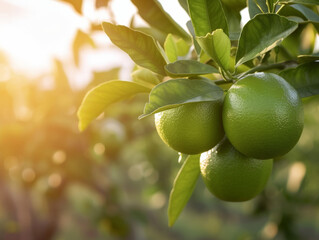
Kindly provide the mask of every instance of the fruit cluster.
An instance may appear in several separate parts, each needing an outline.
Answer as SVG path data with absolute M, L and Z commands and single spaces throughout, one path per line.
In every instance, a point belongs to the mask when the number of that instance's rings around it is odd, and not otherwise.
M 186 154 L 201 154 L 200 161 L 201 174 L 207 187 L 217 198 L 227 201 L 245 201 L 251 199 L 260 193 L 266 184 L 272 170 L 273 158 L 284 155 L 292 149 L 300 138 L 303 128 L 303 109 L 301 100 L 296 90 L 283 78 L 273 73 L 256 73 L 245 76 L 232 85 L 225 95 L 223 101 L 190 103 L 171 109 L 160 112 L 155 115 L 155 124 L 159 135 L 166 144 L 177 151 Z

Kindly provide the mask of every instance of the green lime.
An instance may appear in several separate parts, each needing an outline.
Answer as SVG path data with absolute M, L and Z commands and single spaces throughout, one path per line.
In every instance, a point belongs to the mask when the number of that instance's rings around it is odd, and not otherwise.
M 226 138 L 225 138 L 211 150 L 201 154 L 200 163 L 201 174 L 206 186 L 214 196 L 225 201 L 238 202 L 250 200 L 259 194 L 264 188 L 272 171 L 273 161 L 272 159 L 266 160 L 260 160 L 247 157 L 236 150 Z
M 303 116 L 303 108 L 301 100 L 296 90 L 286 81 L 278 75 L 270 73 L 257 73 L 249 75 L 235 83 L 228 91 L 224 99 L 223 112 L 223 124 L 226 135 L 234 147 L 243 154 L 250 157 L 261 159 L 267 159 L 277 157 L 285 154 L 291 150 L 298 141 L 302 132 L 304 123 Z
M 166 110 L 155 114 L 155 123 L 157 131 L 162 140 L 169 146 L 179 152 L 187 154 L 197 154 L 208 150 L 215 146 L 220 141 L 224 135 L 222 124 L 222 101 L 191 103 L 185 104 L 178 107 Z

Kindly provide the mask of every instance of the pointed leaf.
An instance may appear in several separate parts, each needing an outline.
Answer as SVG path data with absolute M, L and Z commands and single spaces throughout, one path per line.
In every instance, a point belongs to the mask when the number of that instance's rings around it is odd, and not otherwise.
M 206 54 L 212 58 L 219 66 L 220 67 L 225 70 L 225 71 L 230 69 L 231 68 L 230 63 L 230 56 L 231 44 L 230 40 L 226 34 L 224 33 L 222 29 L 218 29 L 211 33 L 209 33 L 204 37 L 196 37 L 197 41 Z
M 171 63 L 165 66 L 165 69 L 169 76 L 174 77 L 188 77 L 201 75 L 213 73 L 220 73 L 217 69 L 210 65 L 204 64 L 194 60 L 180 60 L 173 63 Z
M 153 88 L 150 94 L 148 103 L 146 103 L 144 110 L 144 114 L 139 117 L 140 119 L 155 113 L 172 108 L 185 104 L 195 102 L 203 102 L 214 101 L 222 99 L 223 95 L 223 90 L 212 82 L 211 80 L 197 77 L 193 79 L 175 79 L 169 80 L 160 84 Z
M 188 0 L 188 3 L 190 15 L 195 32 L 196 36 L 204 36 L 208 33 L 210 33 L 217 29 L 221 28 L 228 36 L 228 26 L 226 18 L 220 0 Z
M 174 182 L 173 187 L 170 194 L 168 210 L 169 226 L 173 226 L 175 222 L 186 205 L 190 198 L 196 185 L 200 172 L 199 159 L 200 155 L 190 155 L 186 160 L 177 175 Z
M 184 29 L 177 24 L 170 15 L 165 12 L 159 1 L 155 0 L 131 0 L 134 5 L 138 8 L 139 15 L 148 23 L 153 27 L 158 29 L 167 34 L 169 34 L 170 33 L 185 39 L 190 39 L 190 37 Z
M 285 79 L 297 90 L 299 94 L 302 98 L 311 96 L 319 94 L 319 62 L 310 62 L 303 64 L 295 68 L 287 69 L 281 72 L 280 73 L 279 75 Z
M 136 31 L 127 27 L 106 22 L 103 22 L 102 26 L 105 32 L 109 37 L 113 43 L 127 53 L 137 65 L 144 67 L 150 70 L 159 74 L 165 75 L 164 66 L 166 65 L 166 61 L 159 50 L 157 45 L 154 39 L 148 35 L 138 31 Z
M 265 53 L 273 48 L 294 31 L 295 31 L 298 26 L 296 22 L 291 21 L 284 17 L 282 17 L 276 14 L 258 14 L 246 24 L 243 29 L 240 37 L 239 42 L 236 58 L 236 66 L 237 66 Z
M 146 93 L 150 92 L 150 88 L 148 88 L 133 82 L 122 81 L 118 80 L 114 80 L 99 85 L 88 92 L 84 98 L 80 106 L 77 114 L 79 121 L 79 128 L 81 132 L 97 117 L 104 111 L 106 107 L 112 103 L 128 98 L 138 93 Z

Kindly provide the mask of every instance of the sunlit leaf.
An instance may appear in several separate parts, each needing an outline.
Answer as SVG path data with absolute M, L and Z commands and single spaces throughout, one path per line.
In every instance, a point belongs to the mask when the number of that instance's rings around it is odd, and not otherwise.
M 96 47 L 96 46 L 93 40 L 89 35 L 85 33 L 80 30 L 78 30 L 74 39 L 73 44 L 73 54 L 75 65 L 78 66 L 79 64 L 79 55 L 81 48 L 85 45 L 89 45 L 94 48 Z
M 159 50 L 157 45 L 154 39 L 148 35 L 121 25 L 115 25 L 104 21 L 102 25 L 105 32 L 109 37 L 113 43 L 127 53 L 138 66 L 144 67 L 150 70 L 159 74 L 165 75 L 164 66 L 167 64 L 163 56 Z
M 81 132 L 97 117 L 104 111 L 106 107 L 113 103 L 130 97 L 138 93 L 149 93 L 150 89 L 139 84 L 132 82 L 114 80 L 99 85 L 88 92 L 84 98 L 80 106 L 77 114 L 79 121 L 79 128 Z
M 141 68 L 136 70 L 131 74 L 132 78 L 133 81 L 142 85 L 152 88 L 156 85 L 160 83 L 162 79 L 160 76 L 147 69 L 143 68 Z
M 243 29 L 240 37 L 239 42 L 236 58 L 236 66 L 237 66 L 265 53 L 273 48 L 294 31 L 295 31 L 298 26 L 296 22 L 291 21 L 284 17 L 282 17 L 276 14 L 258 14 L 246 24 Z
M 67 91 L 68 91 L 71 89 L 69 83 L 69 81 L 64 69 L 62 62 L 56 59 L 54 61 L 54 79 L 55 89 L 60 92 Z
M 231 44 L 230 40 L 226 34 L 224 33 L 222 29 L 218 29 L 210 33 L 209 33 L 204 37 L 196 37 L 197 41 L 206 54 L 212 58 L 219 66 L 220 67 L 225 70 L 229 70 L 233 66 L 230 66 L 230 54 Z
M 174 77 L 188 77 L 201 75 L 213 73 L 220 73 L 217 69 L 210 65 L 204 64 L 194 60 L 180 60 L 173 63 L 171 63 L 165 66 L 165 69 L 169 76 Z
M 298 92 L 301 97 L 307 97 L 319 94 L 319 62 L 307 62 L 309 63 L 302 64 L 295 68 L 287 69 L 281 72 L 280 73 L 279 75 L 288 81 Z
M 144 114 L 139 117 L 140 119 L 155 113 L 172 108 L 185 104 L 195 102 L 204 102 L 220 100 L 223 96 L 223 90 L 208 79 L 198 77 L 193 79 L 175 79 L 169 80 L 160 84 L 153 88 L 149 96 L 149 102 L 145 104 Z
M 160 3 L 156 0 L 131 0 L 134 5 L 138 8 L 138 12 L 141 17 L 148 23 L 153 27 L 158 29 L 167 34 L 171 33 L 177 36 L 180 36 L 181 38 L 190 39 L 188 34 L 183 30 L 183 28 L 178 25 L 169 14 L 166 13 Z
M 63 0 L 61 1 L 66 2 L 72 5 L 75 10 L 80 14 L 82 14 L 82 5 L 83 1 L 81 0 Z
M 200 172 L 199 159 L 200 155 L 190 155 L 186 160 L 177 175 L 174 182 L 173 187 L 171 191 L 169 201 L 168 212 L 169 226 L 173 226 L 175 222 L 186 205 L 190 198 L 195 188 Z
M 95 6 L 96 8 L 107 7 L 109 3 L 111 0 L 95 0 Z
M 226 18 L 220 0 L 188 0 L 188 3 L 190 15 L 195 32 L 196 36 L 204 36 L 208 33 L 210 33 L 217 29 L 221 28 L 228 36 L 228 26 Z
M 109 70 L 103 71 L 97 71 L 93 72 L 93 77 L 88 86 L 87 85 L 87 89 L 90 89 L 100 84 L 111 80 L 118 79 L 119 77 L 120 67 L 116 67 Z
M 180 56 L 185 56 L 188 52 L 190 48 L 190 45 L 182 39 L 175 39 L 172 34 L 168 34 L 166 39 L 164 45 L 165 52 L 170 62 L 174 62 L 179 59 L 177 58 Z

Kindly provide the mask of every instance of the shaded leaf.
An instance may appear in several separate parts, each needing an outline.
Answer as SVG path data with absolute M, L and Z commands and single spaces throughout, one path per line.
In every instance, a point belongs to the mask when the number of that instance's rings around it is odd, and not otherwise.
M 210 65 L 204 64 L 194 60 L 180 60 L 173 63 L 171 63 L 165 66 L 165 69 L 169 76 L 174 77 L 188 77 L 201 75 L 213 73 L 220 73 L 217 69 Z
M 149 96 L 149 102 L 145 104 L 144 110 L 144 114 L 139 117 L 139 119 L 143 118 L 152 114 L 172 108 L 185 104 L 195 102 L 204 102 L 220 100 L 223 96 L 223 90 L 219 87 L 214 84 L 211 80 L 197 77 L 193 79 L 173 79 L 159 84 L 153 88 Z
M 188 3 L 191 20 L 195 31 L 196 36 L 204 36 L 208 33 L 210 33 L 217 29 L 221 28 L 228 36 L 228 26 L 226 18 L 220 0 L 188 0 Z
M 107 106 L 113 103 L 130 97 L 138 93 L 149 93 L 150 89 L 139 84 L 132 82 L 122 81 L 118 80 L 114 80 L 99 85 L 88 92 L 84 98 L 80 106 L 77 114 L 79 121 L 79 130 L 82 131 L 97 117 L 104 111 Z
M 179 3 L 186 12 L 188 15 L 189 13 L 187 0 L 178 0 Z
M 302 98 L 311 96 L 319 94 L 319 62 L 307 62 L 309 63 L 302 64 L 295 68 L 286 69 L 278 74 L 282 77 L 294 87 Z
M 279 4 L 297 4 L 312 5 L 319 5 L 319 0 L 279 0 Z
M 291 5 L 291 7 L 297 10 L 309 21 L 313 23 L 318 33 L 319 31 L 319 15 L 317 14 L 309 8 L 299 4 L 294 4 L 296 5 Z
M 258 14 L 262 13 L 266 13 L 268 12 L 268 8 L 265 0 L 248 0 L 248 5 L 249 15 L 251 19 L 255 17 Z
M 243 29 L 240 37 L 239 42 L 236 58 L 236 66 L 237 66 L 265 53 L 273 48 L 281 42 L 285 38 L 298 28 L 298 23 L 289 20 L 285 17 L 282 17 L 276 14 L 258 14 L 246 24 Z M 272 26 L 271 28 L 268 26 Z
M 315 53 L 317 54 L 307 55 L 299 55 L 298 57 L 298 61 L 301 63 L 309 62 L 313 62 L 319 60 L 319 53 Z
M 199 54 L 200 56 L 201 49 L 197 41 L 196 42 L 196 37 L 194 29 L 191 21 L 188 21 L 186 24 L 189 31 L 191 33 L 194 46 L 195 50 L 198 56 Z
M 229 70 L 232 66 L 230 66 L 230 56 L 231 44 L 230 40 L 226 34 L 224 33 L 222 29 L 218 29 L 210 33 L 209 33 L 204 37 L 198 37 L 196 38 L 198 42 L 201 47 L 209 57 L 211 57 L 219 66 L 220 67 L 225 70 Z
M 158 29 L 167 34 L 171 33 L 177 36 L 180 36 L 181 38 L 190 39 L 189 36 L 186 31 L 176 23 L 170 15 L 166 13 L 160 3 L 156 0 L 131 0 L 134 5 L 138 8 L 139 15 L 148 23 L 153 27 Z
M 113 43 L 127 53 L 138 66 L 144 67 L 150 70 L 159 74 L 165 75 L 164 66 L 167 64 L 163 56 L 159 50 L 157 45 L 154 39 L 148 35 L 121 25 L 115 25 L 104 21 L 102 25 L 105 32 L 109 37 Z
M 190 198 L 196 185 L 196 183 L 200 174 L 200 170 L 199 161 L 200 155 L 190 155 L 186 160 L 177 175 L 174 182 L 173 187 L 171 191 L 169 201 L 168 212 L 169 226 L 173 226 L 175 222 L 186 205 Z

